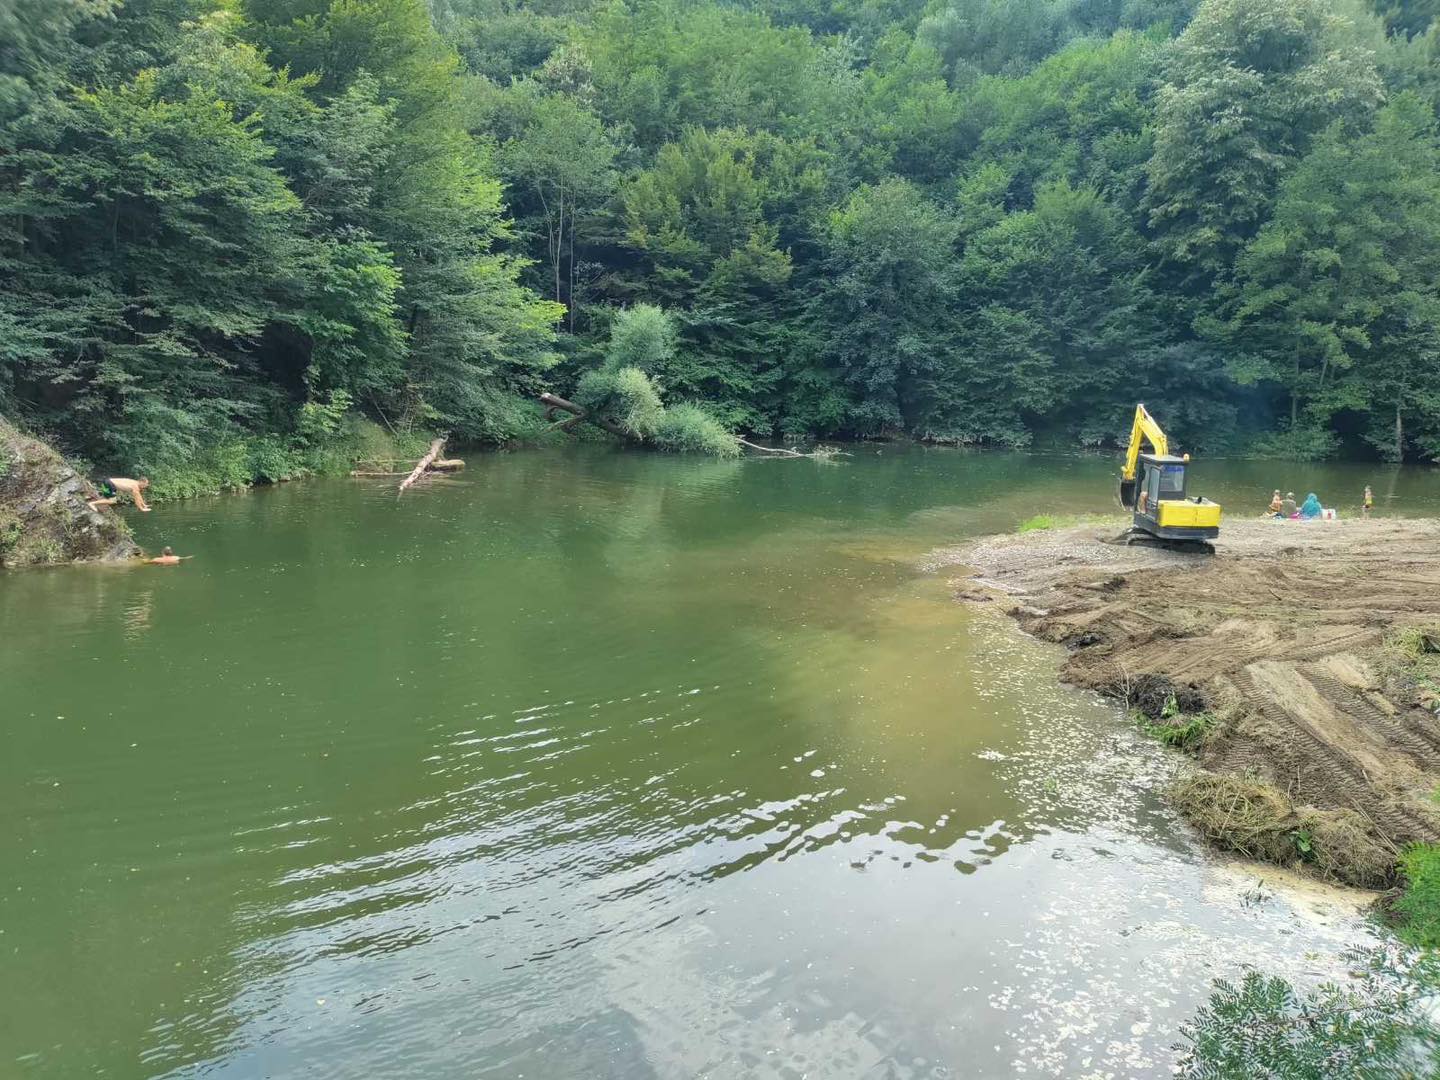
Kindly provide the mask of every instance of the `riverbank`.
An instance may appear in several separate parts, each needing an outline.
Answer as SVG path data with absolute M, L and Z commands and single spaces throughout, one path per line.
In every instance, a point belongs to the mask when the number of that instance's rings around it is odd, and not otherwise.
M 1127 701 L 1150 732 L 1192 755 L 1196 765 L 1171 790 L 1177 806 L 1212 842 L 1251 858 L 1309 870 L 1331 880 L 1378 889 L 1395 884 L 1397 858 L 1408 845 L 1440 841 L 1440 719 L 1440 521 L 1360 520 L 1304 524 L 1261 519 L 1226 521 L 1214 557 L 1108 544 L 1125 523 L 1117 521 L 987 538 L 941 554 L 940 562 L 970 569 L 955 585 L 964 601 L 1000 603 L 1031 634 L 1068 647 L 1062 679 Z
M 140 552 L 125 521 L 117 514 L 96 512 L 86 500 L 95 495 L 93 487 L 52 448 L 0 419 L 0 567 L 10 568 L 71 562 L 114 561 L 134 558 Z

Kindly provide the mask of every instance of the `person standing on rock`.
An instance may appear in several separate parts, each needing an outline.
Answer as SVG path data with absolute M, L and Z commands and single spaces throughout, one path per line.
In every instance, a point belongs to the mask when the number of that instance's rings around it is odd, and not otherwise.
M 140 511 L 148 512 L 152 509 L 146 504 L 142 492 L 151 485 L 148 477 L 142 477 L 138 480 L 124 477 L 111 477 L 97 481 L 96 486 L 100 492 L 100 498 L 86 501 L 92 509 L 98 511 L 101 507 L 112 506 L 118 502 L 122 494 L 128 494 Z

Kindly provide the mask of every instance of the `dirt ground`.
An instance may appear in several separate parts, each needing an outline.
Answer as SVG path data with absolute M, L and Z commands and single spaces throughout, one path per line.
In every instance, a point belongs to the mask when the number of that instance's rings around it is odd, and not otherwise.
M 1440 680 L 1440 602 L 1440 521 L 1366 520 L 1302 523 L 1227 519 L 1213 556 L 1110 544 L 1125 522 L 989 538 L 945 554 L 943 562 L 966 566 L 971 574 L 955 581 L 959 597 L 973 602 L 1001 602 L 1029 633 L 1069 647 L 1063 679 L 1127 700 L 1157 733 L 1171 727 L 1198 763 L 1172 791 L 1177 803 L 1212 841 L 1251 857 L 1300 866 L 1350 884 L 1379 887 L 1393 883 L 1396 854 L 1409 842 L 1440 842 Z

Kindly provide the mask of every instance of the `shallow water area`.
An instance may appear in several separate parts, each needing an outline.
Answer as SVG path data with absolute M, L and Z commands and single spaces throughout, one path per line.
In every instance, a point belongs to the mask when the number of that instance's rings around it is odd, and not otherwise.
M 134 520 L 143 543 L 196 556 L 180 568 L 73 568 L 0 577 L 1 815 L 13 826 L 0 835 L 0 1075 L 59 1077 L 868 1077 L 1169 1075 L 1178 1028 L 1217 977 L 1248 963 L 1310 981 L 1343 973 L 1342 951 L 1369 934 L 1348 895 L 1301 889 L 1206 854 L 1154 794 L 1174 764 L 1111 704 L 1056 684 L 1056 654 L 994 614 L 955 604 L 944 575 L 921 570 L 928 551 L 1032 516 L 1107 510 L 1113 461 L 866 446 L 833 463 L 776 459 L 720 463 L 585 448 L 470 457 L 467 470 L 397 497 L 386 480 L 318 481 L 159 508 Z M 1294 482 L 1344 491 L 1373 483 L 1382 505 L 1420 514 L 1440 504 L 1429 472 L 1345 470 Z M 1215 461 L 1204 463 L 1207 492 L 1238 508 L 1268 498 L 1269 466 Z

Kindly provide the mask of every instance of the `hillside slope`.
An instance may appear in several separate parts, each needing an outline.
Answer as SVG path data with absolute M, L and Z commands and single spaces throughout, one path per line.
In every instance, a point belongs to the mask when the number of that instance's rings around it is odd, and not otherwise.
M 0 565 L 8 568 L 80 561 L 112 561 L 132 558 L 140 553 L 123 518 L 118 513 L 93 511 L 85 501 L 97 495 L 92 485 L 72 469 L 54 449 L 0 419 Z

